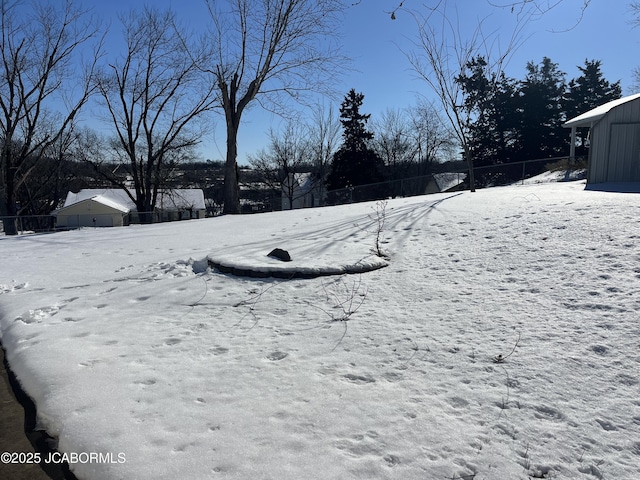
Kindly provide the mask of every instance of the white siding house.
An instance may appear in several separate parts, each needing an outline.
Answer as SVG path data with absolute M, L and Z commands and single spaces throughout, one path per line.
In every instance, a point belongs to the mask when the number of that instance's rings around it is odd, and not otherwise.
M 63 207 L 53 212 L 58 227 L 71 228 L 86 226 L 121 226 L 127 224 L 127 220 L 133 217 L 134 223 L 137 212 L 135 204 L 126 191 L 119 189 L 83 189 L 76 193 L 68 192 Z M 173 189 L 159 192 L 156 207 L 157 220 L 165 221 L 204 218 L 206 210 L 203 191 L 199 189 Z
M 59 228 L 75 228 L 85 226 L 103 227 L 122 226 L 125 224 L 125 216 L 130 212 L 130 208 L 112 200 L 102 195 L 97 195 L 78 201 L 64 206 L 52 213 L 56 218 L 56 226 Z
M 603 183 L 640 182 L 640 93 L 609 102 L 567 121 L 563 127 L 572 128 L 571 157 L 575 156 L 574 152 L 576 128 L 581 127 L 590 127 L 590 141 L 588 175 L 588 183 L 592 184 Z

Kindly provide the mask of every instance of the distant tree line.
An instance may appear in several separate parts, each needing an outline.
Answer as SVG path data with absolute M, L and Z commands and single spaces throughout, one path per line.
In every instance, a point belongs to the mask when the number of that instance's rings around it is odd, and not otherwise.
M 321 199 L 332 191 L 426 175 L 451 168 L 450 162 L 455 161 L 456 147 L 453 135 L 443 122 L 438 112 L 431 103 L 419 99 L 413 106 L 403 109 L 388 109 L 368 125 L 371 115 L 361 111 L 365 95 L 352 88 L 345 97 L 338 114 L 331 108 L 316 107 L 309 122 L 291 121 L 278 131 L 271 130 L 269 145 L 249 158 L 251 167 L 274 191 L 279 192 L 287 199 L 291 207 L 298 196 L 306 192 L 298 190 L 292 178 L 304 173 L 308 188 L 313 188 Z M 394 194 L 388 187 L 380 186 L 372 189 L 372 193 L 355 200 L 366 200 L 373 196 L 381 197 Z
M 291 185 L 285 180 L 299 172 L 312 172 L 318 185 L 323 185 L 330 191 L 380 183 L 377 188 L 370 188 L 362 200 L 378 198 L 394 194 L 392 181 L 442 171 L 442 162 L 463 158 L 453 133 L 446 127 L 434 106 L 423 101 L 406 110 L 388 110 L 376 121 L 361 111 L 365 95 L 352 89 L 345 97 L 340 107 L 341 143 L 336 142 L 336 120 L 326 119 L 334 125 L 331 145 L 336 145 L 327 164 L 325 156 L 320 170 L 312 153 L 310 129 L 295 129 L 290 125 L 278 134 L 272 131 L 270 146 L 252 159 L 252 164 L 275 189 L 279 185 Z M 568 156 L 570 139 L 569 131 L 561 126 L 569 119 L 621 96 L 620 82 L 611 83 L 604 78 L 600 61 L 586 60 L 583 66 L 578 66 L 581 75 L 569 81 L 556 63 L 545 57 L 540 64 L 527 63 L 525 79 L 519 80 L 489 72 L 486 58 L 479 56 L 467 62 L 463 71 L 455 80 L 462 92 L 464 101 L 461 108 L 466 109 L 468 146 L 476 168 L 539 159 Z M 477 175 L 479 186 L 513 181 L 520 178 L 522 167 L 484 170 Z M 587 129 L 582 129 L 578 134 L 577 156 L 586 156 L 588 147 Z M 535 169 L 542 171 L 546 166 L 542 163 L 529 167 L 530 174 Z M 295 192 L 284 189 L 292 201 Z
M 467 62 L 464 72 L 455 79 L 464 93 L 464 108 L 469 109 L 469 144 L 475 167 L 504 164 L 519 161 L 567 156 L 570 145 L 569 131 L 561 126 L 564 122 L 597 106 L 621 97 L 620 82 L 611 83 L 604 78 L 600 61 L 586 60 L 583 66 L 578 66 L 581 75 L 567 82 L 565 73 L 549 57 L 544 57 L 540 65 L 530 61 L 526 67 L 526 77 L 520 81 L 503 75 L 491 74 L 485 57 L 477 57 Z M 499 173 L 483 173 L 478 183 L 490 184 L 512 181 L 519 175 L 519 169 L 504 169 Z M 581 129 L 576 148 L 576 156 L 586 156 L 588 147 L 587 129 Z
M 239 213 L 241 182 L 261 183 L 270 194 L 283 192 L 292 198 L 298 193 L 289 179 L 297 173 L 308 173 L 323 197 L 325 191 L 428 174 L 441 169 L 443 162 L 460 159 L 460 150 L 481 165 L 561 154 L 569 139 L 559 128 L 564 119 L 620 95 L 620 85 L 603 80 L 599 62 L 586 62 L 580 77 L 566 83 L 565 76 L 551 60 L 528 65 L 525 79 L 517 81 L 486 67 L 482 56 L 468 56 L 452 81 L 462 92 L 462 101 L 453 103 L 463 130 L 457 129 L 450 112 L 422 100 L 407 109 L 389 109 L 376 119 L 361 111 L 364 95 L 353 90 L 346 95 L 338 114 L 328 107 L 307 108 L 306 121 L 291 117 L 290 99 L 308 107 L 308 94 L 327 94 L 346 59 L 335 40 L 339 15 L 349 4 L 339 0 L 202 0 L 208 25 L 200 32 L 191 32 L 172 11 L 149 6 L 120 14 L 116 42 L 106 42 L 108 32 L 98 18 L 74 0 L 6 0 L 0 4 L 0 210 L 5 234 L 16 234 L 16 215 L 46 214 L 59 205 L 67 191 L 84 186 L 109 186 L 126 189 L 139 211 L 153 212 L 159 190 L 173 186 L 196 158 L 196 148 L 214 124 L 213 114 L 225 119 L 227 152 L 217 171 L 194 185 L 204 185 L 225 213 Z M 255 103 L 290 120 L 284 129 L 271 132 L 269 145 L 251 157 L 253 172 L 241 181 L 237 158 L 237 136 L 245 110 Z M 81 111 L 103 122 L 104 134 L 81 126 Z M 584 152 L 588 140 L 582 134 L 577 152 Z M 108 47 L 122 44 L 122 49 L 109 52 Z M 216 187 L 204 183 L 215 178 Z M 394 194 L 380 191 L 370 195 Z

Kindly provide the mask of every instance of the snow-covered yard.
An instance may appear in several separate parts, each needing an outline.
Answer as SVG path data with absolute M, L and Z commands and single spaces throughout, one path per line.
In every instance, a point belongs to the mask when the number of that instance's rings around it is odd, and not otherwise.
M 0 239 L 0 322 L 2 338 L 11 367 L 37 405 L 41 426 L 59 439 L 59 452 L 112 454 L 101 461 L 71 464 L 80 479 L 529 479 L 640 479 L 640 196 L 631 194 L 584 191 L 584 182 L 518 186 L 391 200 L 386 205 L 382 245 L 389 257 L 388 266 L 367 273 L 291 280 L 236 277 L 206 270 L 206 257 L 263 268 L 277 264 L 265 256 L 274 246 L 290 250 L 295 268 L 322 269 L 387 261 L 373 255 L 379 207 L 375 203 L 124 228 L 92 229 Z

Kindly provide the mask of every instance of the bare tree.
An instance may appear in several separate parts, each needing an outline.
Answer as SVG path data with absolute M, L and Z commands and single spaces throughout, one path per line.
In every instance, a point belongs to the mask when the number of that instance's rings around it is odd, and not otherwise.
M 535 20 L 547 14 L 561 5 L 566 0 L 487 0 L 491 6 L 508 10 L 512 13 L 523 19 L 530 20 Z M 574 28 L 582 19 L 592 0 L 582 0 L 582 4 L 577 11 L 574 23 L 565 29 L 569 30 Z
M 98 25 L 84 10 L 77 8 L 71 0 L 67 0 L 60 6 L 35 2 L 26 6 L 18 2 L 0 1 L 0 24 L 2 39 L 0 46 L 1 63 L 0 84 L 0 216 L 11 217 L 21 214 L 29 205 L 16 205 L 17 193 L 51 150 L 73 126 L 81 109 L 85 105 L 93 91 L 92 78 L 100 53 L 101 39 Z M 12 235 L 17 233 L 15 219 L 4 218 L 4 234 Z
M 447 0 L 440 0 L 434 8 L 428 10 L 426 15 L 414 13 L 418 28 L 418 38 L 415 44 L 416 50 L 405 54 L 414 70 L 434 91 L 462 149 L 468 166 L 470 191 L 475 192 L 475 183 L 473 159 L 471 153 L 469 128 L 473 119 L 474 105 L 465 100 L 462 85 L 456 80 L 464 74 L 468 64 L 474 57 L 482 56 L 488 60 L 487 68 L 498 79 L 513 52 L 522 44 L 523 40 L 521 35 L 524 27 L 532 17 L 533 12 L 517 16 L 505 49 L 500 52 L 492 52 L 497 40 L 484 34 L 481 20 L 468 37 L 457 25 L 457 12 L 452 16 L 447 9 Z
M 317 186 L 318 194 L 320 202 L 324 202 L 325 196 L 325 183 L 332 159 L 340 144 L 342 133 L 342 127 L 339 120 L 339 116 L 335 114 L 331 104 L 327 107 L 323 104 L 317 104 L 313 110 L 313 114 L 309 131 L 309 141 L 311 152 L 311 156 L 314 166 L 315 175 L 318 181 Z
M 111 123 L 116 133 L 113 145 L 118 159 L 128 167 L 133 183 L 133 192 L 118 176 L 109 177 L 113 184 L 125 190 L 135 203 L 143 221 L 150 219 L 149 213 L 155 209 L 158 194 L 167 181 L 172 165 L 200 142 L 204 132 L 203 114 L 212 109 L 215 101 L 214 89 L 197 66 L 206 59 L 188 43 L 188 37 L 177 23 L 175 14 L 169 10 L 164 11 L 148 6 L 141 11 L 131 11 L 128 16 L 121 16 L 126 43 L 126 51 L 122 57 L 109 64 L 99 77 L 97 84 Z
M 409 109 L 410 127 L 409 134 L 414 145 L 415 161 L 417 162 L 419 175 L 431 173 L 434 164 L 440 161 L 448 160 L 453 157 L 456 146 L 455 137 L 450 127 L 447 126 L 441 117 L 439 112 L 432 103 L 422 99 Z
M 294 209 L 294 201 L 304 196 L 307 192 L 303 187 L 312 188 L 317 181 L 313 176 L 311 170 L 311 150 L 309 142 L 307 128 L 294 122 L 288 122 L 284 129 L 280 133 L 270 130 L 270 143 L 268 149 L 263 149 L 255 156 L 248 159 L 254 170 L 258 172 L 261 179 L 269 187 L 275 190 L 281 191 L 286 198 L 289 209 Z
M 388 173 L 388 177 L 392 180 L 397 180 L 407 176 L 409 167 L 415 157 L 414 146 L 409 135 L 409 126 L 405 112 L 401 110 L 388 108 L 384 111 L 379 119 L 373 122 L 373 129 L 374 135 L 373 146 L 379 155 L 383 160 Z
M 224 213 L 240 213 L 240 207 L 237 168 L 237 136 L 242 116 L 247 106 L 255 100 L 263 107 L 281 113 L 288 99 L 300 101 L 305 92 L 326 90 L 331 79 L 335 77 L 343 58 L 335 43 L 337 14 L 343 10 L 343 3 L 339 0 L 207 0 L 212 23 L 209 42 L 213 44 L 214 59 L 208 71 L 212 74 L 219 92 L 221 105 L 225 113 L 227 138 L 227 150 L 225 168 Z
M 463 39 L 447 16 L 443 6 L 443 11 L 436 9 L 431 10 L 427 16 L 415 15 L 418 26 L 418 39 L 416 43 L 417 52 L 409 52 L 407 56 L 413 68 L 417 73 L 434 91 L 440 102 L 459 143 L 462 147 L 468 166 L 470 191 L 475 192 L 475 185 L 473 159 L 471 155 L 469 127 L 471 121 L 470 112 L 464 108 L 463 91 L 456 79 L 464 70 L 465 66 L 478 50 L 478 35 L 476 31 L 469 40 Z M 435 26 L 436 24 L 440 26 L 440 31 Z M 438 16 L 442 17 L 438 23 Z
M 77 172 L 72 172 L 74 163 L 71 157 L 72 149 L 77 139 L 77 135 L 75 125 L 70 125 L 47 149 L 46 153 L 39 159 L 30 159 L 30 161 L 37 161 L 38 165 L 24 182 L 24 189 L 18 193 L 21 205 L 25 205 L 26 213 L 32 215 L 47 215 L 59 206 L 69 190 L 70 183 Z

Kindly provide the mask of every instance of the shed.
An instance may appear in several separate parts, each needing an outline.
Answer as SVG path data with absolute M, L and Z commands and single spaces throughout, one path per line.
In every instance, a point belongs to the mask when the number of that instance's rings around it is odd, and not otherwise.
M 635 182 L 640 182 L 640 93 L 609 102 L 571 119 L 564 124 L 564 128 L 571 128 L 571 157 L 575 157 L 576 128 L 581 127 L 590 127 L 590 140 L 588 176 L 588 183 Z
M 130 208 L 112 200 L 102 195 L 97 195 L 65 206 L 52 213 L 56 218 L 56 223 L 58 228 L 75 228 L 85 226 L 103 227 L 122 226 L 125 224 L 125 216 L 130 212 Z

